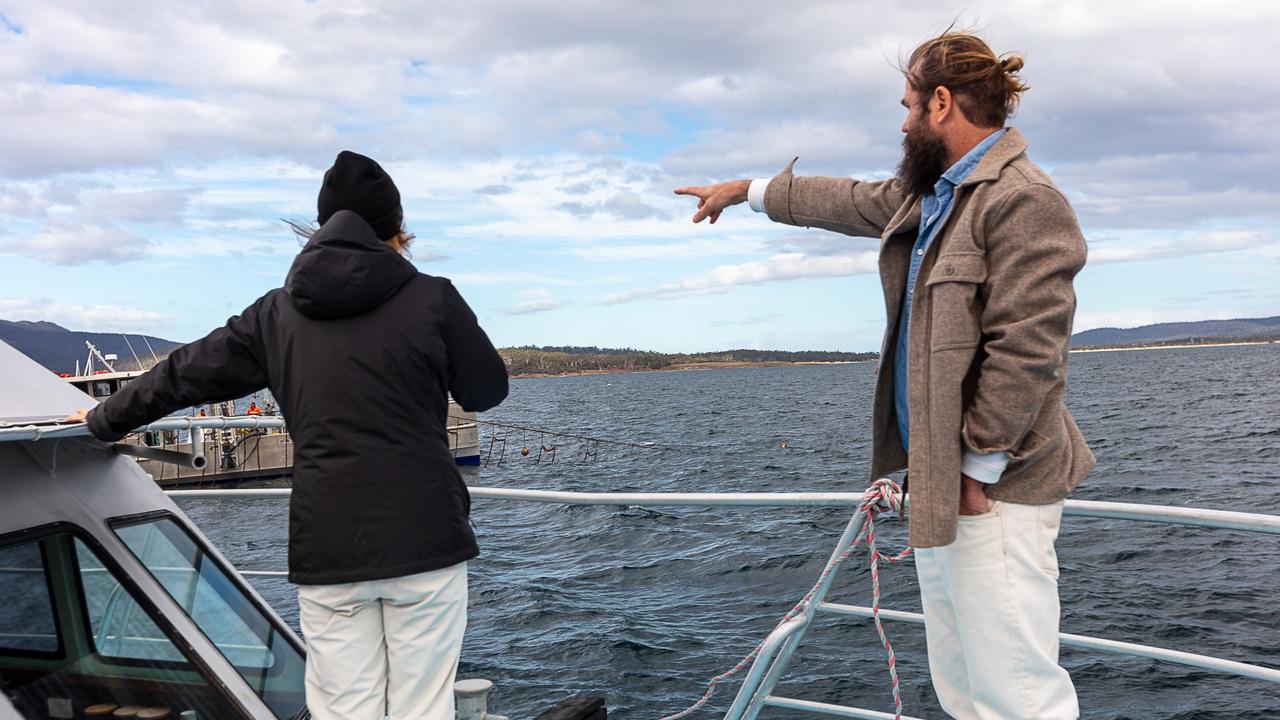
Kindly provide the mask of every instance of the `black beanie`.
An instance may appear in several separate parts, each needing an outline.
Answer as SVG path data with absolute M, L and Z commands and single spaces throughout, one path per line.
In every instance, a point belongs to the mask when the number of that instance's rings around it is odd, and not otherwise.
M 353 210 L 371 225 L 380 241 L 393 237 L 402 227 L 403 214 L 399 192 L 390 176 L 371 158 L 346 150 L 338 154 L 333 165 L 325 174 L 317 200 L 318 222 L 322 225 L 335 213 L 341 210 Z

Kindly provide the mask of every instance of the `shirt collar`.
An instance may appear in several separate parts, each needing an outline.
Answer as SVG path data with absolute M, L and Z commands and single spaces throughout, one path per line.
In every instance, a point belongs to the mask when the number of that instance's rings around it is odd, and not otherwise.
M 959 185 L 970 175 L 990 149 L 1008 130 L 1003 128 L 990 134 L 969 151 L 951 167 L 943 173 L 939 182 L 939 187 L 944 179 L 953 187 Z

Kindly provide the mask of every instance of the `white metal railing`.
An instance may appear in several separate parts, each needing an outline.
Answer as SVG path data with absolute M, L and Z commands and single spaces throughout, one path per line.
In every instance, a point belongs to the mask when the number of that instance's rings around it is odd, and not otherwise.
M 471 497 L 478 499 L 585 505 L 627 505 L 705 507 L 856 507 L 863 499 L 862 492 L 787 492 L 699 493 L 589 492 L 470 487 Z M 1063 513 L 1070 516 L 1133 520 L 1280 534 L 1280 516 L 1233 511 L 1114 502 L 1067 500 Z M 170 496 L 186 498 L 211 497 L 230 499 L 288 498 L 291 491 L 287 488 L 274 489 L 199 489 L 166 491 Z
M 1201 655 L 1105 639 L 1062 633 L 1060 637 L 1061 645 L 1142 657 L 1227 673 L 1280 684 L 1280 670 L 1262 667 Z M 872 611 L 870 607 L 830 603 L 822 603 L 817 609 L 822 612 L 861 618 L 872 618 Z M 886 610 L 881 608 L 880 619 L 924 624 L 924 616 L 919 613 Z
M 166 418 L 147 425 L 138 431 L 192 430 L 197 429 L 265 429 L 286 427 L 283 418 L 275 417 L 249 416 L 225 417 L 219 416 Z M 86 423 L 67 423 L 61 418 L 51 418 L 45 421 L 13 424 L 0 421 L 0 441 L 32 441 L 92 436 Z
M 584 492 L 495 488 L 470 488 L 471 495 L 478 499 L 585 505 L 636 505 L 694 507 L 857 507 L 864 500 L 861 492 L 707 493 Z M 817 596 L 806 613 L 774 629 L 766 639 L 727 717 L 753 719 L 763 706 L 795 709 L 848 718 L 892 718 L 888 713 L 769 695 L 816 611 L 856 617 L 870 617 L 870 608 L 826 602 Z M 1067 500 L 1063 515 L 1130 520 L 1280 534 L 1280 516 L 1242 512 L 1127 503 Z M 1154 659 L 1280 684 L 1280 670 L 1168 649 L 1063 633 L 1059 635 L 1063 645 Z M 285 427 L 282 417 L 210 417 L 166 418 L 146 426 L 145 430 L 262 429 Z M 0 441 L 22 441 L 89 436 L 88 427 L 81 423 L 69 424 L 56 417 L 47 421 L 16 424 L 0 422 Z M 289 497 L 290 489 L 230 490 L 172 490 L 167 493 L 174 498 L 267 499 Z M 881 609 L 881 619 L 923 623 L 921 614 Z M 287 577 L 286 571 L 244 570 L 239 573 L 251 577 Z M 836 550 L 841 553 L 858 526 L 855 516 Z
M 841 717 L 875 720 L 894 716 L 870 710 L 771 695 L 773 688 L 816 612 L 870 618 L 871 608 L 826 602 L 822 593 L 815 597 L 809 611 L 775 628 L 766 639 L 725 718 L 751 720 L 765 707 L 785 708 Z M 861 492 L 655 493 L 633 492 L 587 492 L 469 487 L 472 498 L 559 504 L 710 507 L 858 507 L 865 494 Z M 1113 502 L 1067 500 L 1063 515 L 1153 522 L 1275 534 L 1280 534 L 1280 516 L 1232 511 Z M 1280 685 L 1280 670 L 1214 657 L 1108 639 L 1060 633 L 1062 645 L 1176 663 Z M 291 489 L 173 490 L 167 492 L 173 498 L 267 499 L 290 497 Z M 841 554 L 860 528 L 860 512 L 847 527 L 831 557 Z M 880 614 L 884 620 L 924 623 L 921 614 L 881 609 Z M 287 576 L 281 571 L 241 571 L 245 576 Z

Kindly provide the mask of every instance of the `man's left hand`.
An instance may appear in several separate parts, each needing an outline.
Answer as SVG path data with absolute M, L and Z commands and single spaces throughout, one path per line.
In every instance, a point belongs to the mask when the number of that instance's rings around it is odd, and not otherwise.
M 72 414 L 64 418 L 64 422 L 71 423 L 82 423 L 86 421 L 88 410 L 84 409 L 79 409 Z
M 962 516 L 970 516 L 986 514 L 992 510 L 992 504 L 985 494 L 985 488 L 984 484 L 962 473 L 962 482 L 959 513 Z

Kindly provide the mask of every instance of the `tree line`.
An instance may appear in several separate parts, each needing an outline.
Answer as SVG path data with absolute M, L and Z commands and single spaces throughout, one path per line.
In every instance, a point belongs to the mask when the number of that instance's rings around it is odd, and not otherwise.
M 705 353 L 661 353 L 630 348 L 608 348 L 569 346 L 522 346 L 499 350 L 512 374 L 567 374 L 581 372 L 656 370 L 681 365 L 705 363 L 842 362 L 873 360 L 879 355 L 873 352 L 859 353 L 814 351 L 777 351 L 742 349 Z

